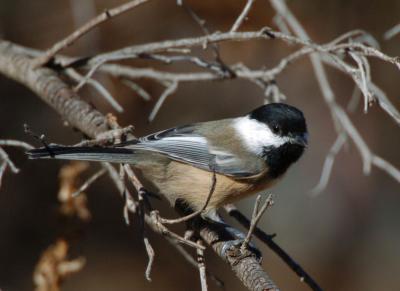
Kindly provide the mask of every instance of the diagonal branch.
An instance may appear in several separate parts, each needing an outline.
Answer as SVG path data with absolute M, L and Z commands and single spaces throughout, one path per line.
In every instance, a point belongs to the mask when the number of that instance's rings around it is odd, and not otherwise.
M 247 0 L 247 2 L 241 13 L 234 23 L 230 30 L 232 32 L 237 31 L 241 25 L 245 20 L 255 0 Z
M 259 221 L 269 206 L 272 206 L 273 202 L 271 193 L 262 206 L 259 210 L 259 206 L 261 202 L 261 195 L 258 195 L 255 203 L 251 221 L 248 231 L 248 232 L 241 246 L 241 251 L 244 251 L 248 246 L 250 242 L 252 236 Z
M 89 136 L 95 136 L 109 129 L 105 116 L 81 99 L 65 82 L 61 80 L 56 72 L 48 68 L 40 68 L 34 69 L 32 59 L 23 54 L 14 51 L 14 45 L 5 41 L 0 41 L 0 73 L 24 85 L 31 90 L 45 102 L 61 115 L 71 126 L 80 130 Z

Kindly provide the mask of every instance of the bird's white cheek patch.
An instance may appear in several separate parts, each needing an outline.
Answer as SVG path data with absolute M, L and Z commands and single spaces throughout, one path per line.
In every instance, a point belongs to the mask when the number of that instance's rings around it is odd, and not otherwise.
M 237 118 L 234 123 L 234 127 L 238 134 L 241 138 L 247 149 L 256 154 L 261 154 L 264 147 L 268 147 L 272 146 L 274 147 L 278 147 L 282 145 L 288 141 L 288 139 L 284 137 L 281 137 L 273 133 L 267 125 L 249 117 L 246 116 Z

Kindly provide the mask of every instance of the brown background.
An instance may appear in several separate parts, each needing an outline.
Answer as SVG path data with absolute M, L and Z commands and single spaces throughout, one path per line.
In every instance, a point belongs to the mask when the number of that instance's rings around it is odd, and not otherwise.
M 307 194 L 318 181 L 324 158 L 336 137 L 327 108 L 323 101 L 308 60 L 304 59 L 290 66 L 277 80 L 289 103 L 301 107 L 307 118 L 311 137 L 308 152 L 272 192 L 276 194 L 274 207 L 262 218 L 262 227 L 277 236 L 276 240 L 328 290 L 399 290 L 400 282 L 399 184 L 379 170 L 374 168 L 370 177 L 363 176 L 360 156 L 353 144 L 338 156 L 329 185 L 322 195 L 311 199 Z M 158 235 L 150 235 L 156 254 L 152 284 L 144 280 L 146 255 L 137 230 L 137 225 L 127 228 L 122 217 L 122 201 L 108 179 L 104 177 L 89 190 L 89 202 L 93 218 L 74 253 L 86 256 L 87 264 L 83 271 L 67 280 L 63 290 L 200 290 L 198 272 L 191 267 Z M 0 194 L 0 289 L 5 290 L 32 290 L 32 270 L 42 251 L 57 238 L 59 224 L 57 217 L 58 168 L 65 162 L 49 161 L 28 161 L 19 150 L 10 149 L 9 153 L 22 171 L 19 175 L 6 174 Z M 138 135 L 184 123 L 208 120 L 244 114 L 263 102 L 262 91 L 246 81 L 235 81 L 183 84 L 174 96 L 170 96 L 153 123 L 148 124 L 147 119 L 155 101 L 146 102 L 113 79 L 101 78 L 104 83 L 127 111 L 118 116 L 121 124 L 134 124 Z M 381 35 L 399 21 L 400 2 L 395 0 L 345 1 L 292 0 L 287 3 L 316 42 L 326 42 L 349 30 L 359 28 L 369 31 L 381 42 L 382 50 L 391 55 L 400 55 L 400 35 L 386 42 Z M 83 7 L 92 4 L 98 13 L 123 1 L 99 1 L 1 0 L 0 5 L 0 31 L 4 38 L 23 45 L 44 49 L 66 35 L 92 14 Z M 133 44 L 199 35 L 200 30 L 174 1 L 153 1 L 103 25 L 65 52 L 76 55 L 88 55 Z M 33 141 L 23 133 L 22 126 L 25 121 L 38 131 L 46 133 L 48 139 L 58 143 L 71 144 L 81 139 L 80 135 L 63 126 L 59 117 L 28 90 L 12 81 L 0 76 L 0 137 Z M 376 106 L 365 116 L 360 107 L 352 118 L 372 149 L 399 167 L 399 130 L 395 123 Z M 223 59 L 229 64 L 240 60 L 252 67 L 273 66 L 280 58 L 295 49 L 277 41 L 253 41 L 246 43 L 222 44 L 221 49 Z M 228 30 L 246 1 L 186 1 L 216 30 Z M 264 267 L 282 290 L 307 290 L 306 286 L 268 249 L 256 242 L 264 252 Z M 395 105 L 399 107 L 399 73 L 393 66 L 373 60 L 372 77 L 387 93 Z M 258 0 L 242 30 L 253 30 L 272 25 L 273 10 L 266 1 Z M 207 268 L 225 281 L 227 290 L 244 290 L 225 264 L 210 253 L 207 257 Z M 340 103 L 345 105 L 351 96 L 353 85 L 346 76 L 327 70 Z M 81 94 L 104 112 L 112 110 L 92 91 L 85 89 Z M 160 86 L 146 80 L 139 83 L 157 98 L 161 91 Z M 238 204 L 245 213 L 250 214 L 253 197 Z M 160 65 L 160 69 L 187 70 L 187 65 L 172 68 Z M 161 210 L 167 216 L 173 214 L 166 207 Z M 218 290 L 214 283 L 210 282 L 210 290 Z M 136 62 L 135 65 L 146 66 L 147 62 Z

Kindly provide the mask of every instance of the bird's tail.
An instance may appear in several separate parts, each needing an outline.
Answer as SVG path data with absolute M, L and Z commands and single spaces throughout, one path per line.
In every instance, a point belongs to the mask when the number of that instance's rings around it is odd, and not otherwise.
M 124 163 L 134 163 L 134 150 L 130 149 L 113 147 L 73 147 L 53 145 L 49 145 L 49 146 L 31 150 L 26 153 L 30 159 L 54 158 L 57 159 L 74 160 L 93 161 L 107 162 Z

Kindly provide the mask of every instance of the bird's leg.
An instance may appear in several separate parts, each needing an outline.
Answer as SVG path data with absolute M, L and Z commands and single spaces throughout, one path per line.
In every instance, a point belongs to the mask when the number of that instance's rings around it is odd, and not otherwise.
M 226 258 L 231 257 L 232 252 L 234 252 L 236 257 L 239 258 L 254 255 L 260 263 L 262 259 L 262 254 L 260 250 L 251 242 L 248 244 L 247 251 L 243 251 L 241 247 L 247 236 L 239 230 L 231 226 L 224 221 L 217 212 L 216 210 L 209 210 L 204 212 L 198 217 L 193 219 L 190 223 L 201 223 L 201 221 L 207 222 L 210 226 L 219 229 L 218 233 L 223 235 L 221 236 L 219 241 L 223 241 L 223 246 L 221 250 L 221 255 Z M 183 215 L 188 215 L 194 211 L 182 200 L 179 199 L 175 201 L 175 209 Z M 240 254 L 238 256 L 237 254 L 239 250 Z

